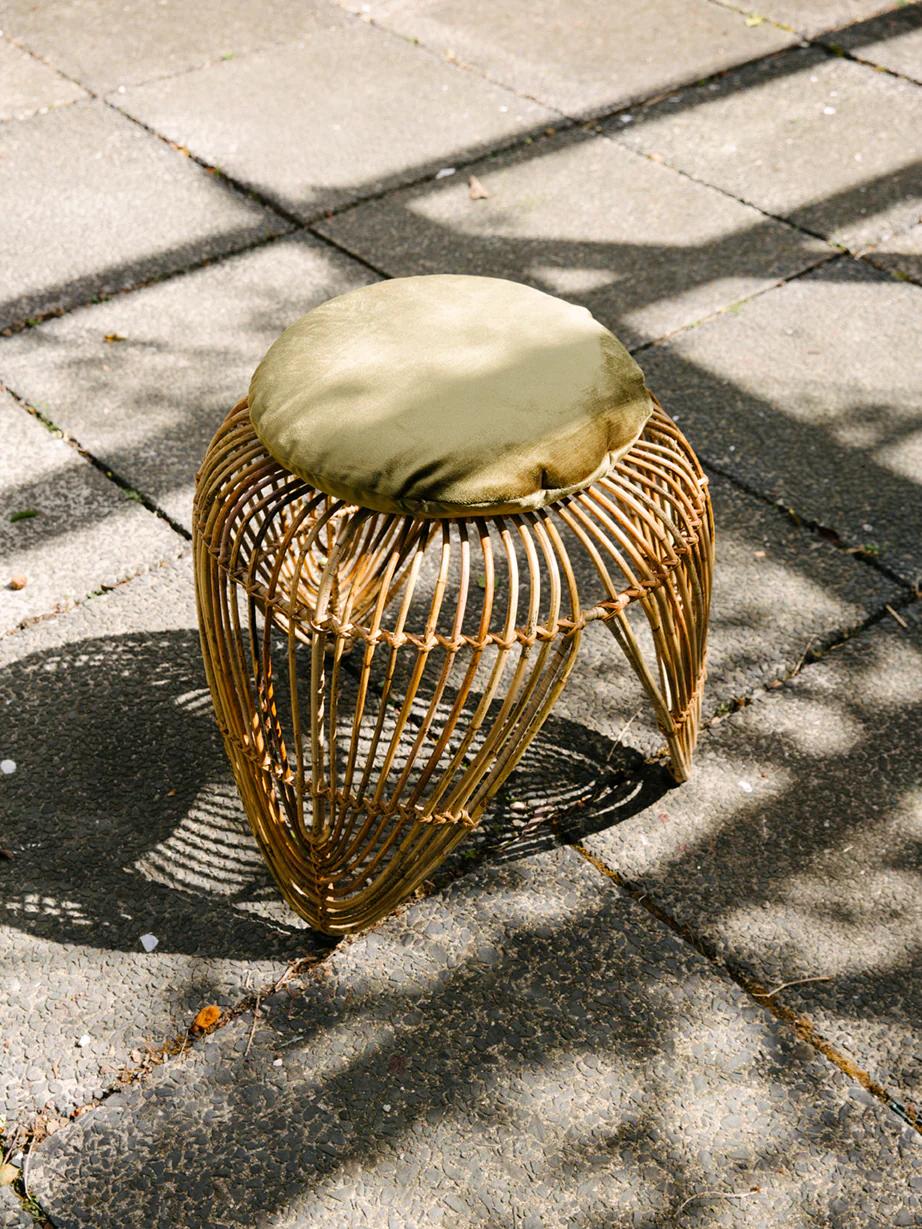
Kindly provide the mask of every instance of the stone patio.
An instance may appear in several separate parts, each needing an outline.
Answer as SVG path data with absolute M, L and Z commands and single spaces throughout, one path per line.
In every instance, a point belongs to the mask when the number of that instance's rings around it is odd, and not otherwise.
M 484 4 L 426 0 L 283 0 L 278 4 L 7 0 L 0 23 L 0 491 L 0 987 L 0 1139 L 19 1176 L 0 1190 L 1 1229 L 252 1229 L 377 1229 L 868 1228 L 922 1225 L 922 900 L 920 896 L 922 660 L 922 4 L 874 0 L 765 0 L 764 11 L 719 0 Z M 567 692 L 490 815 L 413 902 L 368 933 L 335 945 L 308 930 L 279 900 L 250 835 L 213 722 L 198 649 L 188 543 L 195 470 L 209 438 L 271 340 L 295 317 L 331 296 L 380 278 L 438 271 L 510 276 L 586 305 L 633 349 L 654 389 L 698 448 L 711 479 L 719 537 L 705 726 L 691 783 L 670 787 L 658 737 L 605 629 L 595 624 Z M 223 1013 L 210 1034 L 190 1028 L 206 1004 Z

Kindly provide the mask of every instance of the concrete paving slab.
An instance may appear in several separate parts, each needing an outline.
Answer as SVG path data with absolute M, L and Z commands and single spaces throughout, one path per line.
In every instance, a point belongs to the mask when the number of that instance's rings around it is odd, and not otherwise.
M 922 573 L 918 534 L 922 459 L 922 353 L 918 344 L 922 323 L 922 296 L 917 286 L 896 280 L 864 263 L 843 259 L 774 290 L 644 353 L 643 364 L 649 383 L 680 420 L 702 455 L 718 467 L 809 519 L 836 531 L 849 547 L 866 548 L 912 584 Z
M 62 439 L 54 435 L 6 394 L 0 394 L 0 537 L 0 635 L 27 619 L 57 611 L 163 561 L 177 558 L 185 543 L 163 519 L 153 515 L 86 461 Z M 25 587 L 9 588 L 22 580 Z
M 919 1137 L 625 896 L 573 851 L 561 851 L 471 876 L 338 950 L 298 993 L 274 995 L 257 1021 L 244 1015 L 136 1088 L 115 1095 L 37 1148 L 31 1167 L 32 1187 L 59 1229 L 86 1229 L 95 1224 L 197 1226 L 346 1227 L 364 1221 L 404 1229 L 420 1225 L 566 1227 L 683 1224 L 798 1228 L 817 1223 L 865 1229 L 870 1224 L 912 1224 L 922 1197 L 910 1184 L 922 1167 Z
M 0 36 L 0 120 L 22 119 L 36 112 L 66 104 L 86 96 L 86 92 L 79 86 Z
M 872 264 L 888 271 L 896 277 L 907 279 L 922 284 L 922 221 L 910 229 L 876 246 L 863 254 Z
M 328 18 L 309 37 L 165 81 L 132 88 L 116 97 L 121 108 L 301 218 L 310 219 L 328 208 L 437 171 L 554 120 L 553 112 L 446 62 L 397 36 L 375 28 L 330 6 Z
M 657 807 L 589 837 L 590 848 L 728 960 L 749 970 L 766 988 L 813 978 L 777 993 L 775 1000 L 809 1016 L 825 1037 L 918 1111 L 922 1089 L 922 963 L 922 895 L 919 890 L 922 807 L 918 729 L 922 699 L 922 625 L 917 608 L 902 611 L 903 626 L 890 617 L 854 639 L 708 732 L 700 744 L 696 774 L 687 785 L 662 798 Z
M 764 0 L 759 6 L 759 12 L 774 21 L 786 24 L 804 36 L 812 36 L 870 18 L 893 6 L 894 0 Z M 748 11 L 743 3 L 733 5 L 743 11 Z
M 0 191 L 0 214 L 5 218 L 0 238 L 0 262 L 6 272 L 0 310 L 0 326 L 62 308 L 233 249 L 288 228 L 286 224 L 100 102 L 79 103 L 0 128 L 0 156 L 4 170 Z
M 551 0 L 497 7 L 488 0 L 467 0 L 462 4 L 447 0 L 351 0 L 345 7 L 369 15 L 372 20 L 470 66 L 517 91 L 573 117 L 595 116 L 780 49 L 795 40 L 792 34 L 768 23 L 747 26 L 744 14 L 701 0 L 659 0 L 655 5 L 634 0 L 614 6 L 604 0 L 576 0 L 563 7 Z
M 271 343 L 289 323 L 325 299 L 367 282 L 374 275 L 321 242 L 300 234 L 199 270 L 75 312 L 0 341 L 0 377 L 178 522 L 190 528 L 195 471 L 214 432 L 229 408 L 246 392 L 253 370 Z M 107 344 L 105 337 L 115 334 L 124 340 Z
M 674 331 L 816 262 L 828 250 L 825 245 L 689 179 L 622 148 L 604 137 L 568 134 L 476 163 L 471 169 L 489 198 L 471 200 L 468 173 L 392 194 L 321 222 L 317 229 L 389 273 L 399 275 L 444 272 L 487 274 L 528 281 L 542 289 L 585 304 L 628 345 L 635 345 Z
M 4 30 L 54 65 L 98 93 L 179 73 L 291 38 L 309 30 L 325 5 L 313 0 L 278 0 L 260 7 L 257 14 L 248 0 L 198 0 L 193 6 L 180 0 L 159 0 L 155 6 L 140 0 L 127 0 L 116 7 L 104 0 L 71 0 L 65 5 L 41 5 L 29 0 L 5 0 L 3 12 Z
M 909 2 L 871 20 L 829 34 L 822 41 L 833 48 L 844 51 L 866 62 L 922 83 L 922 4 Z
M 3 1071 L 1 1113 L 10 1123 L 23 1122 L 48 1104 L 64 1115 L 108 1087 L 122 1068 L 186 1029 L 203 1004 L 234 1004 L 276 979 L 291 959 L 318 951 L 318 944 L 278 898 L 248 830 L 216 731 L 201 666 L 190 568 L 186 560 L 124 585 L 68 614 L 0 639 L 0 759 L 13 761 L 16 771 L 0 775 L 2 845 L 13 857 L 0 861 L 3 905 L 0 915 L 0 1045 Z M 156 949 L 144 951 L 141 935 L 156 936 Z
M 634 148 L 663 158 L 668 164 L 766 210 L 853 249 L 906 229 L 918 219 L 922 192 L 922 92 L 915 84 L 816 48 L 798 48 L 726 75 L 719 81 L 687 91 L 643 112 L 632 126 L 613 125 L 611 131 Z

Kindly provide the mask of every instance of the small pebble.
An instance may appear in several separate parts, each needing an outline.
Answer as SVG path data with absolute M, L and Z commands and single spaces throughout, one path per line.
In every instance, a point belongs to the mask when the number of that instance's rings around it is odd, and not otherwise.
M 828 116 L 836 114 L 836 108 L 829 106 L 825 106 L 823 109 L 823 113 Z
M 439 170 L 434 177 L 437 180 L 452 176 L 456 173 L 456 168 L 452 167 L 447 167 Z
M 28 582 L 25 576 L 18 575 L 11 578 L 8 583 L 8 588 L 16 591 L 24 589 Z
M 738 783 L 740 790 L 745 793 L 749 793 L 753 792 L 753 786 L 749 782 L 741 779 Z
M 88 1034 L 84 1034 L 78 1039 L 77 1043 L 78 1047 L 83 1048 L 87 1047 L 91 1043 L 92 1037 Z
M 140 936 L 140 942 L 145 952 L 152 952 L 158 945 L 158 940 L 156 936 L 150 933 L 147 933 Z
M 5 759 L 0 762 L 0 771 L 5 775 L 12 775 L 16 770 L 17 765 L 15 761 L 11 759 Z
M 277 1067 L 282 1066 L 283 1062 L 282 1058 L 276 1058 L 273 1062 L 273 1066 Z

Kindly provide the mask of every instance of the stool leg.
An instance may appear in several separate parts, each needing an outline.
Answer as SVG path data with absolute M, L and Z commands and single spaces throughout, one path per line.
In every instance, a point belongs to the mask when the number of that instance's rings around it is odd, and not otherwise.
M 688 778 L 700 720 L 714 554 L 714 526 L 707 481 L 690 446 L 673 423 L 658 406 L 641 438 L 606 476 L 559 510 L 560 517 L 579 540 L 602 583 L 607 599 L 597 608 L 648 695 L 668 745 L 673 776 L 680 783 Z M 655 664 L 651 670 L 628 617 L 627 608 L 635 601 L 643 611 L 652 636 Z

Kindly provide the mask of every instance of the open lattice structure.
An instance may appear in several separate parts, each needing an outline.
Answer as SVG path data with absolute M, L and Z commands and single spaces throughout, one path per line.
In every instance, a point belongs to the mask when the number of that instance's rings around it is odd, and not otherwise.
M 591 621 L 603 620 L 642 683 L 668 747 L 673 774 L 680 782 L 688 776 L 699 724 L 713 563 L 713 520 L 706 478 L 687 440 L 658 405 L 639 439 L 602 480 L 540 511 L 485 519 L 425 519 L 375 512 L 329 497 L 283 469 L 258 441 L 243 400 L 231 411 L 212 442 L 199 473 L 194 518 L 195 572 L 202 648 L 217 719 L 252 829 L 285 899 L 315 928 L 336 935 L 367 927 L 407 897 L 478 821 L 546 719 L 575 665 L 583 631 Z

